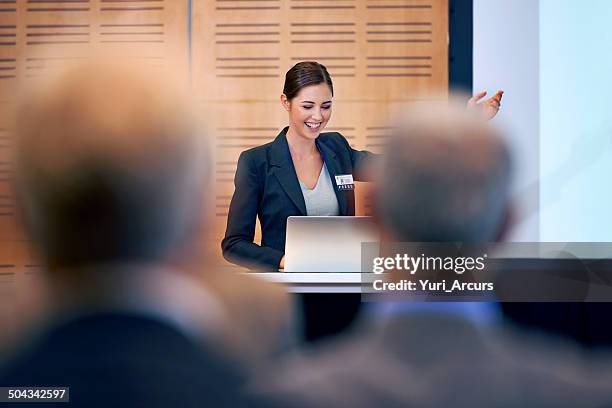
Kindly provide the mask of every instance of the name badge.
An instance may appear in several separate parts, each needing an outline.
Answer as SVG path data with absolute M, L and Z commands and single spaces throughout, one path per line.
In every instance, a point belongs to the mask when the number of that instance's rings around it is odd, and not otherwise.
M 353 179 L 352 174 L 348 174 L 346 175 L 336 175 L 335 177 L 336 183 L 338 187 L 339 190 L 353 190 L 354 188 L 354 183 Z

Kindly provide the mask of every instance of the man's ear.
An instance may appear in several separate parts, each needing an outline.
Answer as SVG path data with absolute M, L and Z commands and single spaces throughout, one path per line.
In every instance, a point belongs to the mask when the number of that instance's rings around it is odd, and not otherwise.
M 511 230 L 514 224 L 516 215 L 515 216 L 515 211 L 513 205 L 508 204 L 505 209 L 502 218 L 498 231 L 495 238 L 495 242 L 502 242 L 508 237 Z
M 380 207 L 378 200 L 379 194 L 378 196 L 379 187 L 374 183 L 370 183 L 369 194 L 371 198 L 370 214 L 375 225 L 378 230 L 381 241 L 393 241 L 393 235 L 385 225 L 381 216 Z
M 378 196 L 379 188 L 376 183 L 370 183 L 369 190 L 368 192 L 370 197 L 370 215 L 375 223 L 377 227 L 381 228 L 382 226 L 379 208 L 380 208 L 378 201 Z
M 281 94 L 280 98 L 281 102 L 281 103 L 285 109 L 285 110 L 289 112 L 290 110 L 290 102 L 287 98 L 285 94 Z

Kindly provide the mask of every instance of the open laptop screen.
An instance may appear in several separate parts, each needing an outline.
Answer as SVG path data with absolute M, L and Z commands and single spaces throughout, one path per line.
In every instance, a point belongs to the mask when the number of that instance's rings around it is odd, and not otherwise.
M 361 242 L 379 242 L 379 237 L 371 217 L 351 216 L 293 216 L 288 218 L 287 227 L 285 253 L 285 272 L 361 272 Z

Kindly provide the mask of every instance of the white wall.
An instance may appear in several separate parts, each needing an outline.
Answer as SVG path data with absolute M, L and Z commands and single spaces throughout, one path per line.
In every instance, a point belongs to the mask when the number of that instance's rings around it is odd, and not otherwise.
M 494 120 L 506 133 L 514 155 L 515 165 L 514 195 L 516 204 L 516 218 L 517 224 L 510 237 L 513 241 L 538 241 L 540 237 L 538 212 L 539 204 L 539 57 L 539 6 L 537 0 L 474 0 L 474 63 L 473 68 L 474 90 L 486 89 L 491 93 L 502 88 L 505 92 L 500 113 Z
M 570 0 L 540 0 L 540 176 L 540 236 L 543 241 L 561 241 L 612 242 L 612 117 L 611 113 L 612 71 L 612 58 L 610 54 L 612 9 L 612 2 L 608 0 L 592 0 L 587 3 Z

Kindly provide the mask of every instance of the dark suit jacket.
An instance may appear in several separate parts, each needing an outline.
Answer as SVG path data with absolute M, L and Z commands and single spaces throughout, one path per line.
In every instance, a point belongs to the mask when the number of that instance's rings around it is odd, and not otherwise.
M 514 322 L 527 328 L 539 330 L 555 335 L 564 336 L 576 341 L 589 348 L 612 348 L 612 303 L 603 302 L 591 303 L 565 302 L 535 303 L 530 302 L 520 303 L 503 303 L 502 308 L 505 316 Z
M 380 324 L 359 328 L 343 339 L 338 339 L 282 364 L 266 370 L 266 374 L 257 377 L 252 389 L 273 399 L 277 406 L 289 406 L 305 408 L 428 407 L 612 407 L 612 359 L 609 354 L 597 353 L 587 354 L 570 343 L 559 342 L 558 339 L 534 336 L 507 326 L 477 326 L 457 316 L 415 312 L 405 315 L 395 315 L 381 329 Z
M 284 128 L 273 142 L 242 152 L 239 158 L 235 178 L 235 190 L 230 205 L 226 233 L 222 243 L 223 256 L 230 262 L 255 269 L 277 270 L 281 259 L 284 254 L 287 218 L 291 216 L 307 215 L 304 199 L 290 154 L 286 137 L 287 128 Z M 355 215 L 355 203 L 354 190 L 339 190 L 335 181 L 335 175 L 353 174 L 354 180 L 367 181 L 367 176 L 363 170 L 372 153 L 352 149 L 346 139 L 339 132 L 320 133 L 315 142 L 328 169 L 339 205 L 340 215 L 345 216 Z M 262 230 L 261 247 L 253 242 L 255 231 L 256 217 L 259 217 Z
M 213 351 L 193 342 L 171 326 L 153 319 L 128 314 L 99 314 L 80 318 L 54 328 L 0 372 L 0 386 L 70 386 L 70 404 L 58 403 L 58 406 L 103 407 L 213 407 L 250 405 L 239 391 L 244 379 L 239 375 Z

